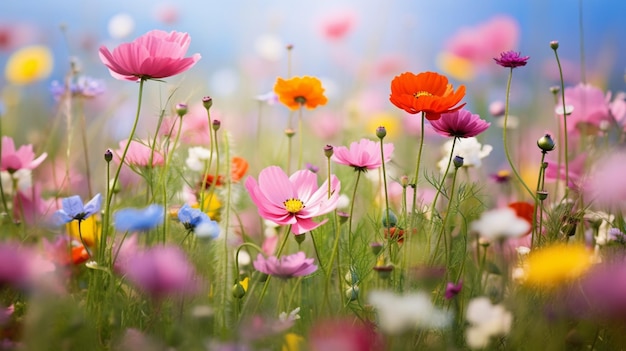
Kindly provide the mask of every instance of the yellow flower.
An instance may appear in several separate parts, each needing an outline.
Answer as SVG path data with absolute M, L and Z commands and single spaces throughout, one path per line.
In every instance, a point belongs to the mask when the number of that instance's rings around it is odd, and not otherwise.
M 526 283 L 534 286 L 548 288 L 553 288 L 576 279 L 583 275 L 590 267 L 592 263 L 592 255 L 584 246 L 577 244 L 568 245 L 564 244 L 558 244 L 535 251 L 531 253 L 527 260 Z
M 302 349 L 303 347 L 304 341 L 305 341 L 303 337 L 298 335 L 294 333 L 287 333 L 284 337 L 284 342 L 282 347 L 282 351 L 298 351 Z
M 99 240 L 102 232 L 102 227 L 99 219 L 96 218 L 96 216 L 91 216 L 81 221 L 80 222 L 80 233 L 79 230 L 79 222 L 75 220 L 67 224 L 67 230 L 71 237 L 75 238 L 76 240 L 81 241 L 81 235 L 82 237 L 82 241 L 86 246 L 93 247 L 95 246 L 97 241 L 96 238 Z
M 44 46 L 36 45 L 22 48 L 11 55 L 5 67 L 5 76 L 8 82 L 18 85 L 25 85 L 47 78 L 51 73 L 53 66 L 53 56 L 49 49 Z
M 373 133 L 378 127 L 383 126 L 385 127 L 387 133 L 385 138 L 389 138 L 393 139 L 398 136 L 402 128 L 396 116 L 385 112 L 377 113 L 371 116 L 366 123 L 367 127 L 367 132 Z
M 320 105 L 324 105 L 327 103 L 327 99 L 324 95 L 324 89 L 320 80 L 316 77 L 305 76 L 301 77 L 294 77 L 286 80 L 279 77 L 274 87 L 274 92 L 278 95 L 279 101 L 292 110 L 296 110 L 304 106 L 309 109 L 313 109 Z
M 452 77 L 458 80 L 463 81 L 468 81 L 472 80 L 475 76 L 475 70 L 474 66 L 471 61 L 461 57 L 449 53 L 441 53 L 437 59 L 437 63 L 439 67 L 443 72 Z
M 203 209 L 206 214 L 213 220 L 219 222 L 221 218 L 221 210 L 222 206 L 221 202 L 214 193 L 212 197 L 210 194 L 210 191 L 206 191 L 204 195 L 204 204 Z M 200 208 L 200 204 L 197 203 L 193 205 L 192 204 L 192 208 L 196 208 L 196 209 Z M 198 196 L 201 197 L 202 195 Z

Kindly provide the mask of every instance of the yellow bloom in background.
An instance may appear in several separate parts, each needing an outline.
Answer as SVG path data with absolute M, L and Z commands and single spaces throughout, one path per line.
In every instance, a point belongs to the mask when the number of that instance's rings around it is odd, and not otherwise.
M 302 349 L 303 349 L 305 339 L 303 337 L 298 335 L 294 333 L 287 333 L 284 337 L 284 342 L 282 347 L 282 351 L 298 351 Z
M 222 206 L 221 202 L 216 195 L 210 196 L 210 192 L 208 190 L 204 195 L 204 204 L 203 209 L 206 214 L 213 220 L 219 222 L 221 218 L 221 210 Z M 198 202 L 190 207 L 197 209 L 200 208 L 200 204 Z M 199 199 L 202 197 L 199 195 Z
M 305 107 L 309 109 L 313 109 L 320 105 L 324 105 L 327 103 L 327 99 L 324 94 L 324 89 L 320 80 L 316 77 L 305 76 L 301 77 L 294 77 L 286 80 L 279 77 L 274 87 L 274 92 L 278 95 L 279 101 L 292 110 L 296 110 L 301 107 Z
M 5 67 L 5 76 L 8 82 L 17 85 L 26 85 L 47 78 L 51 73 L 53 66 L 53 57 L 51 51 L 45 46 L 36 45 L 22 48 L 11 55 Z
M 472 80 L 475 76 L 475 70 L 474 66 L 471 61 L 454 55 L 449 53 L 444 52 L 439 55 L 437 59 L 437 64 L 440 69 L 447 75 L 457 80 L 463 81 L 467 81 Z
M 402 127 L 397 117 L 389 113 L 383 112 L 372 115 L 369 119 L 366 124 L 367 128 L 366 132 L 368 132 L 374 135 L 377 128 L 381 126 L 385 127 L 387 133 L 386 138 L 390 138 L 392 139 L 399 134 Z
M 540 249 L 535 252 L 531 252 L 527 260 L 526 283 L 529 285 L 546 288 L 553 288 L 581 277 L 590 267 L 592 263 L 592 253 L 587 250 L 583 245 L 577 244 L 558 244 Z
M 77 239 L 75 240 L 81 241 L 81 235 L 82 237 L 82 241 L 85 245 L 90 247 L 94 247 L 97 241 L 96 238 L 99 240 L 101 236 L 102 230 L 102 226 L 100 220 L 95 216 L 91 216 L 81 221 L 80 222 L 80 232 L 79 229 L 79 221 L 74 220 L 67 224 L 67 230 L 71 237 Z

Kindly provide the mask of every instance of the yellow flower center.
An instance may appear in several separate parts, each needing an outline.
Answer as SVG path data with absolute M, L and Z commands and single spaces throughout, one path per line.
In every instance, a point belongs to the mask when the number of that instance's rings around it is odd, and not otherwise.
M 305 207 L 302 201 L 298 199 L 293 198 L 285 201 L 284 202 L 285 209 L 290 213 L 296 213 L 300 211 Z
M 413 94 L 415 98 L 418 98 L 424 96 L 434 96 L 430 93 L 425 91 L 419 91 Z

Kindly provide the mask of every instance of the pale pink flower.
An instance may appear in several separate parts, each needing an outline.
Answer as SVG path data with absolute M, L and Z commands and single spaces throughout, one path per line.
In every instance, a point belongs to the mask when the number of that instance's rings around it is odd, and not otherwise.
M 183 251 L 179 248 L 175 246 L 156 246 L 149 249 L 137 253 L 121 264 L 121 270 L 125 277 L 127 279 L 141 290 L 153 297 L 158 298 L 175 295 L 186 295 L 196 293 L 198 286 L 197 278 L 194 268 Z
M 458 30 L 448 41 L 445 46 L 445 51 L 455 56 L 468 60 L 472 63 L 478 65 L 486 65 L 491 63 L 493 57 L 497 56 L 502 52 L 516 48 L 519 36 L 519 25 L 515 19 L 508 16 L 500 15 L 494 17 L 487 21 L 472 27 L 464 27 Z
M 335 147 L 332 160 L 337 163 L 347 165 L 353 167 L 357 170 L 362 171 L 374 169 L 382 166 L 384 160 L 385 163 L 391 160 L 392 154 L 394 150 L 394 145 L 390 143 L 383 144 L 383 150 L 384 158 L 381 156 L 380 143 L 364 138 L 357 142 L 352 142 L 349 148 L 343 146 Z
M 430 123 L 431 127 L 439 134 L 447 137 L 464 138 L 473 137 L 481 133 L 489 128 L 490 123 L 483 120 L 476 114 L 472 114 L 470 111 L 463 109 L 452 112 L 443 114 L 438 120 L 431 120 Z
M 196 145 L 206 145 L 210 144 L 211 127 L 208 120 L 207 112 L 203 105 L 199 103 L 190 106 L 188 113 L 182 119 L 182 127 L 181 120 L 178 116 L 174 116 L 164 119 L 160 129 L 160 134 L 168 136 L 173 139 L 177 134 L 179 129 L 181 129 L 180 139 L 181 143 Z M 213 119 L 222 119 L 219 112 L 212 108 L 211 115 Z
M 564 180 L 569 178 L 569 184 L 566 185 L 571 189 L 579 191 L 583 184 L 585 169 L 586 171 L 585 165 L 587 161 L 587 153 L 582 153 L 569 161 L 568 165 L 569 177 L 566 176 L 565 169 L 565 164 L 563 163 L 559 166 L 557 160 L 547 160 L 548 166 L 545 171 L 545 180 L 550 181 L 556 181 L 557 179 Z
M 285 279 L 293 277 L 298 277 L 308 275 L 316 271 L 318 267 L 314 263 L 314 258 L 307 258 L 304 252 L 300 251 L 294 254 L 280 257 L 270 256 L 266 259 L 261 253 L 253 263 L 255 269 L 263 273 Z
M 573 107 L 571 114 L 567 115 L 567 133 L 579 132 L 590 126 L 595 130 L 600 127 L 601 122 L 606 121 L 611 121 L 609 106 L 604 93 L 600 89 L 588 84 L 581 83 L 573 87 L 569 87 L 565 89 L 565 105 Z M 559 103 L 559 107 L 562 109 Z
M 2 139 L 2 153 L 0 161 L 0 169 L 3 171 L 7 171 L 11 173 L 21 169 L 25 169 L 32 170 L 41 164 L 47 158 L 47 153 L 42 154 L 36 158 L 31 144 L 23 145 L 18 149 L 16 149 L 13 139 L 10 137 L 4 136 Z
M 587 180 L 584 185 L 586 195 L 585 199 L 618 210 L 626 205 L 626 182 L 623 181 L 626 170 L 626 154 L 621 150 L 607 156 L 596 163 L 593 170 L 588 175 Z
M 317 321 L 310 330 L 309 335 L 309 346 L 311 351 L 324 351 L 331 350 L 354 351 L 372 351 L 384 349 L 382 335 L 377 333 L 374 325 L 370 323 L 365 324 L 356 322 L 353 320 L 346 318 L 344 319 L 330 319 Z
M 258 182 L 252 177 L 248 177 L 245 186 L 258 209 L 259 215 L 265 219 L 272 221 L 280 225 L 291 225 L 291 231 L 295 234 L 301 234 L 312 230 L 324 224 L 327 220 L 320 222 L 314 222 L 311 218 L 331 212 L 336 208 L 339 197 L 340 183 L 336 176 L 332 175 L 330 181 L 332 194 L 328 197 L 328 180 L 318 188 L 316 174 L 306 170 L 298 170 L 289 178 L 280 167 L 271 166 L 262 170 L 259 175 Z
M 320 27 L 321 33 L 326 39 L 333 40 L 339 40 L 345 37 L 355 25 L 356 21 L 356 14 L 352 11 L 345 10 L 329 14 L 321 20 Z
M 132 140 L 125 158 L 125 163 L 131 166 L 138 167 L 149 167 L 162 166 L 164 163 L 164 158 L 162 154 L 155 150 L 153 154 L 151 147 L 139 141 Z M 114 153 L 120 160 L 127 143 L 127 139 L 119 143 L 119 149 L 114 151 Z M 152 163 L 149 162 L 152 158 Z
M 27 287 L 32 280 L 33 276 L 32 262 L 35 254 L 30 248 L 24 247 L 19 244 L 7 242 L 0 243 L 0 289 L 8 286 L 20 289 Z
M 134 81 L 149 79 L 157 79 L 166 78 L 183 72 L 190 68 L 201 58 L 200 54 L 195 54 L 190 57 L 185 57 L 191 40 L 188 34 L 174 31 L 169 33 L 159 30 L 153 30 L 129 43 L 122 44 L 111 52 L 104 46 L 100 47 L 99 54 L 101 61 L 108 67 L 111 74 L 115 79 Z
M 39 184 L 35 184 L 34 186 L 24 191 L 18 191 L 16 196 L 14 197 L 13 210 L 13 214 L 14 218 L 21 218 L 22 221 L 30 225 L 41 224 L 48 218 L 49 220 L 49 215 L 56 210 L 56 205 L 54 204 L 54 200 L 44 200 L 41 196 L 41 187 Z

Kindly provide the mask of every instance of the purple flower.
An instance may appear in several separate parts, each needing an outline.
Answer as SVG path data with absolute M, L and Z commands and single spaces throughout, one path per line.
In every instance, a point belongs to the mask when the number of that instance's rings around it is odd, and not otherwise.
M 120 269 L 126 278 L 141 290 L 153 297 L 157 298 L 174 295 L 185 295 L 194 293 L 197 289 L 195 269 L 189 261 L 183 251 L 179 248 L 175 246 L 156 246 L 142 252 L 137 253 L 121 264 Z
M 77 195 L 68 197 L 62 199 L 62 208 L 55 212 L 54 215 L 53 223 L 60 225 L 76 220 L 80 221 L 86 219 L 100 210 L 102 199 L 101 194 L 96 194 L 89 202 L 84 205 L 80 196 Z
M 469 110 L 462 109 L 454 112 L 442 114 L 440 119 L 430 121 L 432 128 L 439 134 L 447 137 L 464 138 L 473 137 L 483 132 L 489 128 L 490 123 L 483 120 L 476 114 L 472 114 Z
M 459 294 L 462 289 L 463 283 L 461 279 L 457 284 L 451 283 L 453 282 L 448 282 L 446 287 L 445 294 L 445 298 L 449 300 L 453 298 L 457 295 Z
M 501 52 L 500 58 L 494 58 L 497 64 L 503 67 L 507 67 L 514 68 L 524 66 L 526 65 L 529 58 L 529 56 L 521 56 L 520 52 L 511 51 Z
M 275 256 L 271 256 L 266 259 L 261 253 L 253 263 L 255 269 L 263 273 L 285 279 L 293 277 L 305 276 L 314 272 L 317 270 L 317 266 L 313 264 L 313 258 L 306 258 L 305 253 L 301 251 L 294 254 L 278 258 Z
M 87 98 L 92 98 L 102 94 L 106 91 L 104 81 L 86 76 L 80 76 L 74 81 L 70 82 L 67 88 L 72 96 Z M 61 82 L 56 80 L 51 83 L 50 90 L 55 100 L 59 101 L 66 92 L 66 86 Z

